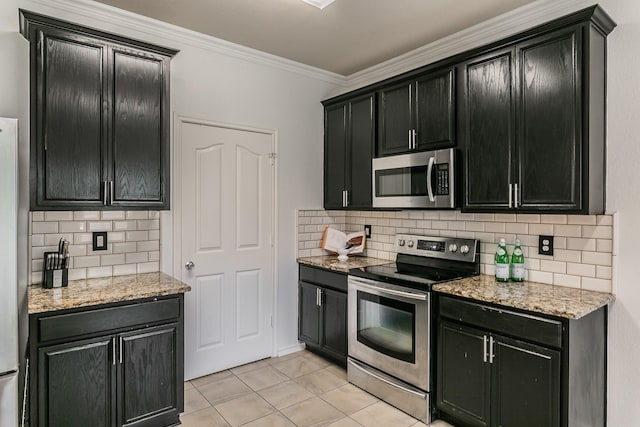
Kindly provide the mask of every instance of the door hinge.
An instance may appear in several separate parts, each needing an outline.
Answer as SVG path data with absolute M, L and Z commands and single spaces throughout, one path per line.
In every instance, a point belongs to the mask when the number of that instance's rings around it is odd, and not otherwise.
M 274 152 L 270 152 L 272 153 L 268 153 L 267 156 L 271 161 L 271 164 L 274 165 L 276 160 L 278 156 L 278 154 Z

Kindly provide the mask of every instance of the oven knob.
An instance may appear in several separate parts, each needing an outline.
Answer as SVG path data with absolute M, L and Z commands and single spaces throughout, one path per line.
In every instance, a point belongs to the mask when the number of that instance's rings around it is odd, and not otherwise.
M 465 255 L 468 253 L 469 253 L 469 249 L 468 245 L 462 245 L 460 249 L 460 252 Z
M 403 239 L 399 239 L 398 244 L 400 246 L 404 246 L 405 244 L 405 240 Z
M 407 244 L 409 248 L 412 248 L 414 246 L 414 242 L 413 240 L 409 240 L 408 244 Z
M 457 252 L 458 248 L 456 244 L 454 243 L 449 245 L 449 251 L 453 253 Z

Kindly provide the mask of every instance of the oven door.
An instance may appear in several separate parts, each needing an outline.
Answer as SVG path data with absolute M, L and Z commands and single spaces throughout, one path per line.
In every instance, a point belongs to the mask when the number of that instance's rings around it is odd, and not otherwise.
M 428 392 L 429 384 L 430 294 L 357 277 L 349 276 L 348 289 L 348 350 L 349 356 Z
M 454 149 L 441 150 L 415 153 L 378 158 L 372 160 L 373 178 L 373 207 L 386 208 L 455 208 L 454 187 Z

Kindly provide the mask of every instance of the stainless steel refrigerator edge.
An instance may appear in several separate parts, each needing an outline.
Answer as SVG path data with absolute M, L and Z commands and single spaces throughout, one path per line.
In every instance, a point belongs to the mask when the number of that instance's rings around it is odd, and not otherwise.
M 0 427 L 13 427 L 18 425 L 18 338 L 17 231 L 18 194 L 17 171 L 17 135 L 18 123 L 17 119 L 0 118 Z

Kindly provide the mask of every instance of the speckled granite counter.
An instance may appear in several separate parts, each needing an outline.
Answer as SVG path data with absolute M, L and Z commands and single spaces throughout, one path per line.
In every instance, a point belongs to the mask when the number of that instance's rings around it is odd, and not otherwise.
M 433 290 L 441 293 L 459 296 L 479 301 L 492 303 L 570 319 L 578 319 L 613 301 L 616 297 L 612 294 L 590 291 L 567 287 L 531 282 L 516 283 L 512 282 L 502 283 L 496 282 L 493 276 L 482 275 L 469 278 L 433 285 Z
M 28 286 L 28 313 L 31 314 L 103 304 L 189 292 L 191 290 L 190 286 L 164 273 L 146 273 L 142 274 L 72 281 L 71 280 L 66 288 L 45 289 L 38 285 Z
M 358 256 L 352 256 L 345 262 L 340 262 L 337 258 L 337 256 L 318 256 L 314 257 L 305 257 L 296 259 L 298 263 L 316 267 L 324 268 L 330 270 L 338 271 L 347 273 L 352 268 L 358 268 L 389 263 L 392 261 L 377 258 Z

